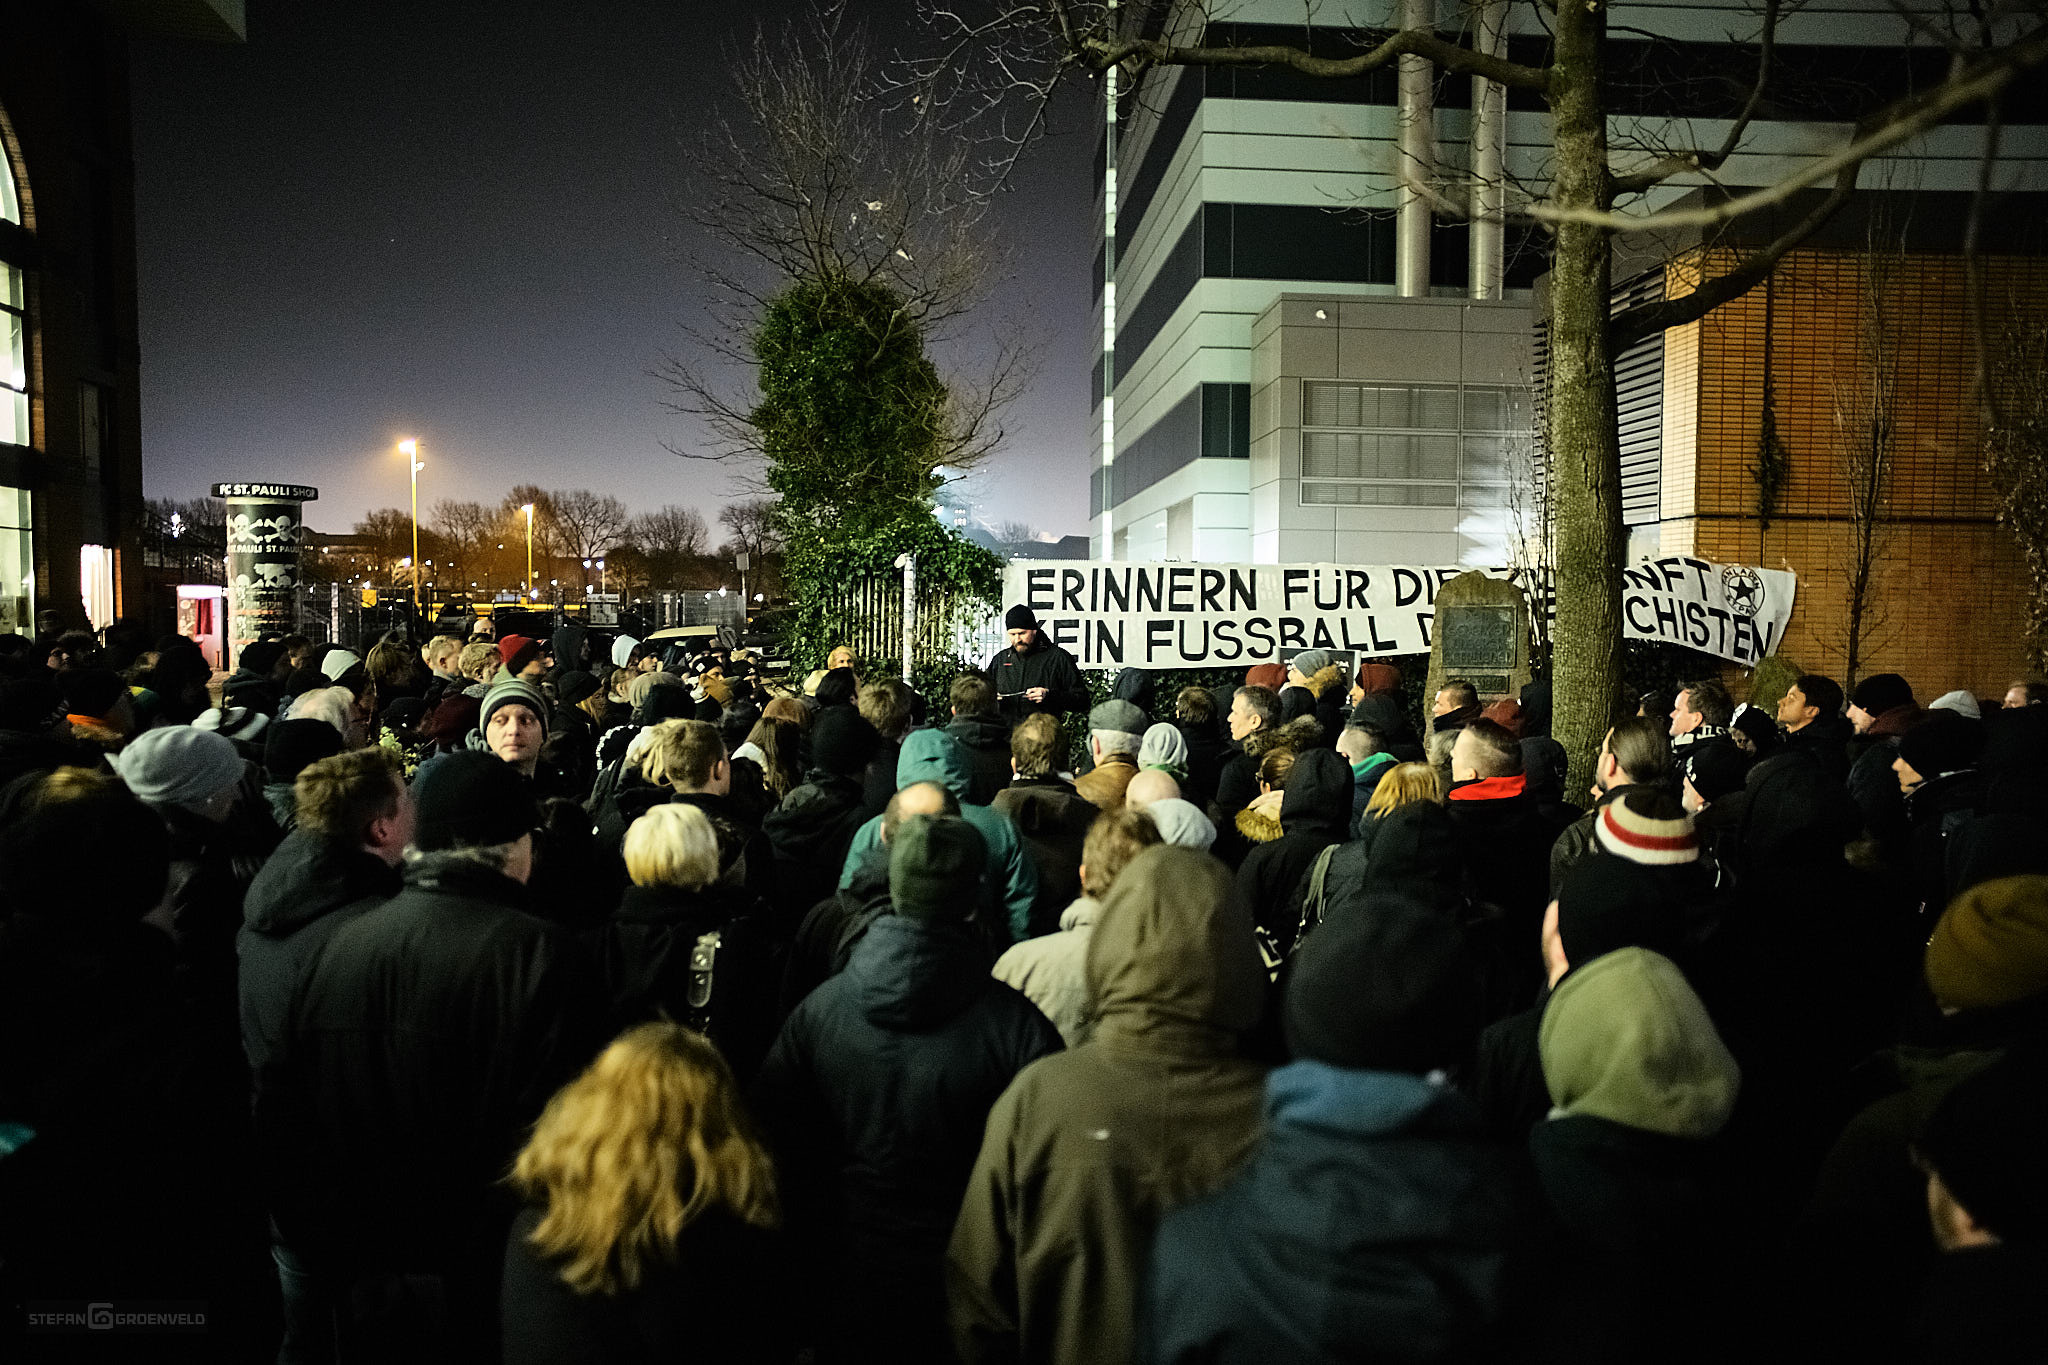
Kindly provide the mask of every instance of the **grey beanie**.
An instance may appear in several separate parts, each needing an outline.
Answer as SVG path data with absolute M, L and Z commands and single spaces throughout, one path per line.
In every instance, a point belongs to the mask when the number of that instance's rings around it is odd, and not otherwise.
M 1151 817 L 1163 841 L 1167 844 L 1207 851 L 1211 848 L 1217 835 L 1216 827 L 1196 805 L 1182 798 L 1168 798 L 1151 802 L 1144 807 L 1144 813 Z
M 1188 774 L 1189 752 L 1185 739 L 1175 725 L 1159 721 L 1144 731 L 1137 762 L 1140 768 L 1158 768 L 1167 771 L 1179 781 L 1185 781 Z
M 145 731 L 111 760 L 116 771 L 138 799 L 152 806 L 174 805 L 198 813 L 215 797 L 234 788 L 244 776 L 245 764 L 231 741 L 217 733 L 188 726 L 169 726 Z
M 1300 651 L 1291 657 L 1290 666 L 1304 677 L 1311 678 L 1318 672 L 1336 662 L 1331 650 L 1317 648 Z
M 523 704 L 538 718 L 545 729 L 551 722 L 550 708 L 545 697 L 535 685 L 517 677 L 502 677 L 486 691 L 480 707 L 477 728 L 480 735 L 488 736 L 488 726 L 493 712 L 507 704 Z

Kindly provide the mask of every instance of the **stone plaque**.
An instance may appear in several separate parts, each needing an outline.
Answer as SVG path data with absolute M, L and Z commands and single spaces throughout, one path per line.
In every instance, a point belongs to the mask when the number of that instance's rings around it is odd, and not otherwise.
M 1461 678 L 1475 685 L 1483 705 L 1505 697 L 1516 697 L 1531 677 L 1530 642 L 1530 609 L 1525 595 L 1518 585 L 1473 571 L 1446 582 L 1436 596 L 1425 707 L 1431 704 L 1446 679 Z

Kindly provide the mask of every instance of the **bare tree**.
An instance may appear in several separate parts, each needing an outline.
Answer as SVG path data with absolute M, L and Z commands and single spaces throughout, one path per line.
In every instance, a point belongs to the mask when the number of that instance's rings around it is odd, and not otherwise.
M 1764 0 L 1751 93 L 1715 145 L 1688 145 L 1682 121 L 1633 141 L 1610 140 L 1608 5 L 1535 0 L 1551 45 L 1542 66 L 1510 60 L 1498 26 L 1480 26 L 1466 43 L 1426 23 L 1370 35 L 1355 51 L 1334 56 L 1300 43 L 1230 45 L 1205 43 L 1211 7 L 1196 0 L 919 0 L 934 40 L 903 68 L 901 88 L 938 122 L 989 126 L 1021 146 L 1064 75 L 1113 71 L 1130 82 L 1165 66 L 1284 68 L 1308 77 L 1341 81 L 1399 65 L 1409 74 L 1464 76 L 1541 98 L 1550 110 L 1546 174 L 1536 186 L 1502 178 L 1455 188 L 1405 146 L 1396 168 L 1400 193 L 1419 196 L 1444 216 L 1534 221 L 1550 233 L 1549 358 L 1545 443 L 1555 534 L 1557 613 L 1552 642 L 1559 738 L 1571 756 L 1573 790 L 1587 784 L 1621 680 L 1622 624 L 1619 577 L 1625 554 L 1614 372 L 1616 358 L 1639 339 L 1695 320 L 1756 286 L 1790 250 L 1824 225 L 1854 190 L 1861 165 L 1970 107 L 1993 101 L 2023 72 L 2048 61 L 2048 18 L 2035 6 L 1958 7 L 1944 22 L 1915 17 L 1919 39 L 1945 48 L 1950 62 L 1943 80 L 1850 122 L 1842 139 L 1767 186 L 1740 192 L 1718 191 L 1718 172 L 1743 147 L 1772 79 L 1780 0 Z M 1826 183 L 1829 189 L 1770 240 L 1684 294 L 1612 312 L 1614 235 L 1707 229 L 1792 202 L 1803 190 Z M 1647 197 L 1682 180 L 1709 184 L 1699 203 L 1638 212 Z
M 702 515 L 694 509 L 669 503 L 653 511 L 635 516 L 628 525 L 627 537 L 649 556 L 681 559 L 702 555 L 709 546 L 709 532 Z
M 409 513 L 404 508 L 375 509 L 355 524 L 354 534 L 370 543 L 376 556 L 372 568 L 387 572 L 395 569 L 399 560 L 412 555 L 413 523 Z
M 587 585 L 591 579 L 590 561 L 602 556 L 621 539 L 629 520 L 624 504 L 615 496 L 598 494 L 588 489 L 555 490 L 549 499 L 561 551 L 574 561 L 574 569 L 583 576 L 578 586 Z
M 731 535 L 725 551 L 744 551 L 759 560 L 782 550 L 782 539 L 775 520 L 776 504 L 773 499 L 757 498 L 726 505 L 719 514 L 719 522 Z
M 1038 529 L 1028 522 L 1017 520 L 1007 520 L 998 524 L 994 529 L 996 539 L 1005 544 L 1019 544 L 1034 541 L 1038 538 Z
M 895 114 L 872 96 L 881 64 L 866 33 L 840 6 L 770 34 L 764 28 L 733 62 L 735 118 L 718 117 L 690 159 L 697 189 L 685 214 L 711 243 L 694 261 L 717 299 L 707 325 L 686 329 L 694 349 L 665 357 L 655 374 L 671 388 L 667 407 L 703 422 L 711 438 L 704 446 L 670 444 L 672 452 L 691 459 L 755 459 L 764 453 L 751 386 L 728 383 L 729 371 L 756 367 L 756 331 L 771 302 L 793 284 L 805 281 L 884 289 L 899 302 L 891 327 L 912 330 L 931 348 L 957 361 L 944 376 L 947 394 L 940 441 L 928 457 L 932 470 L 963 471 L 987 459 L 1004 437 L 1001 415 L 1034 374 L 1037 349 L 1016 325 L 970 337 L 970 317 L 1009 265 L 990 202 L 974 191 L 982 181 L 974 145 L 912 111 Z M 759 473 L 741 476 L 755 492 L 767 488 Z M 971 370 L 965 366 L 975 352 L 987 358 Z
M 1844 638 L 1844 686 L 1853 689 L 1885 613 L 1876 584 L 1882 568 L 1898 420 L 1898 322 L 1893 313 L 1905 263 L 1902 232 L 1898 241 L 1890 241 L 1884 221 L 1874 218 L 1858 266 L 1857 342 L 1852 369 L 1837 368 L 1833 396 L 1837 459 L 1847 492 L 1851 538 Z
M 532 560 L 535 578 L 541 580 L 555 576 L 548 568 L 563 551 L 561 530 L 554 506 L 554 494 L 531 484 L 519 484 L 508 491 L 501 503 L 501 511 L 506 518 L 505 539 L 506 553 L 519 563 L 512 576 L 525 582 L 524 550 L 529 523 L 525 508 L 532 506 L 531 523 Z
M 2014 320 L 1994 335 L 1996 344 L 1990 348 L 1990 379 L 1995 389 L 1994 418 L 1987 431 L 1986 462 L 1999 496 L 1999 519 L 2015 537 L 2026 569 L 2028 590 L 2027 656 L 2035 671 L 2048 670 L 2048 325 L 2034 319 Z

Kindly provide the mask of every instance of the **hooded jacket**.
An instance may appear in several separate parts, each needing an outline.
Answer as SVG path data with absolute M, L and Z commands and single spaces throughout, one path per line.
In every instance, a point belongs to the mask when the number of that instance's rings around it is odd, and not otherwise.
M 1057 1033 L 1029 1001 L 990 977 L 982 941 L 963 923 L 888 915 L 874 922 L 842 972 L 811 993 L 785 1023 L 753 1089 L 755 1111 L 778 1155 L 791 1230 L 823 1254 L 837 1299 L 827 1337 L 870 1344 L 942 1320 L 942 1255 L 991 1105 L 1023 1067 L 1059 1047 Z
M 1017 779 L 994 798 L 993 808 L 1013 819 L 1037 873 L 1038 888 L 1027 929 L 1031 938 L 1056 931 L 1065 907 L 1081 894 L 1079 870 L 1086 833 L 1100 810 L 1076 791 L 1073 783 L 1052 774 Z
M 991 974 L 1024 995 L 1055 1025 L 1068 1048 L 1085 1040 L 1090 1014 L 1090 996 L 1085 971 L 1086 957 L 1093 924 L 1100 911 L 1100 901 L 1083 895 L 1072 902 L 1062 914 L 1056 931 L 1012 945 L 997 961 Z
M 557 677 L 566 672 L 586 669 L 586 662 L 583 658 L 583 650 L 586 638 L 586 627 L 573 623 L 564 625 L 555 631 L 551 638 L 551 654 L 553 661 L 549 676 Z
M 1028 715 L 1043 712 L 1057 715 L 1087 709 L 1090 695 L 1071 654 L 1051 642 L 1042 629 L 1037 632 L 1031 645 L 1022 653 L 1007 647 L 991 657 L 984 671 L 996 688 L 999 713 L 1012 724 Z M 1049 689 L 1043 702 L 1032 703 L 1021 694 L 1037 686 Z
M 1266 1090 L 1266 1132 L 1246 1169 L 1218 1194 L 1165 1215 L 1154 1248 L 1145 1299 L 1144 1359 L 1153 1363 L 1484 1359 L 1507 1309 L 1510 1253 L 1521 1233 L 1506 1154 L 1484 1141 L 1471 1102 L 1448 1088 L 1405 1073 L 1340 1069 L 1317 1061 L 1298 1061 L 1269 1075 Z
M 973 774 L 969 799 L 979 805 L 987 805 L 1009 784 L 1012 774 L 1010 758 L 1010 726 L 996 715 L 955 715 L 942 730 L 966 748 Z
M 608 1035 L 604 987 L 594 965 L 567 931 L 528 914 L 521 884 L 457 856 L 428 854 L 408 866 L 399 896 L 344 923 L 331 937 L 295 996 L 282 1043 L 258 1083 L 257 1136 L 270 1178 L 276 1223 L 287 1244 L 318 1266 L 356 1273 L 433 1272 L 472 1292 L 496 1283 L 512 1203 L 497 1183 L 547 1099 L 594 1056 Z
M 989 853 L 984 878 L 985 899 L 998 940 L 1006 934 L 1013 941 L 1027 937 L 1032 905 L 1037 893 L 1037 874 L 1013 822 L 998 810 L 968 802 L 973 780 L 970 760 L 957 741 L 939 730 L 913 730 L 903 741 L 898 761 L 897 790 L 924 781 L 940 782 L 960 803 L 962 817 L 982 835 Z M 843 865 L 838 885 L 845 889 L 868 850 L 880 845 L 881 815 L 876 815 L 856 832 Z
M 287 836 L 262 867 L 245 894 L 243 924 L 237 935 L 238 979 L 242 1041 L 252 1072 L 261 1072 L 283 1035 L 293 992 L 333 933 L 353 917 L 397 895 L 402 883 L 400 871 L 360 848 L 349 848 L 313 830 L 297 829 Z
M 1257 845 L 1246 856 L 1237 873 L 1237 887 L 1259 925 L 1274 935 L 1283 951 L 1292 943 L 1300 918 L 1302 880 L 1324 848 L 1344 841 L 1351 816 L 1353 780 L 1349 763 L 1332 749 L 1312 748 L 1301 754 L 1289 775 L 1279 814 L 1283 832 L 1278 840 Z
M 1262 1068 L 1238 1055 L 1238 1038 L 1256 1024 L 1263 1010 L 1267 979 L 1248 919 L 1221 864 L 1194 850 L 1157 845 L 1140 853 L 1123 871 L 1092 927 L 1085 967 L 1096 1019 L 1089 1041 L 1023 1071 L 994 1107 L 948 1252 L 948 1299 L 955 1346 L 962 1361 L 1127 1362 L 1135 1355 L 1137 1294 L 1159 1215 L 1219 1187 L 1241 1164 L 1259 1135 Z
M 1741 1082 L 1739 1069 L 1683 975 L 1669 960 L 1645 948 L 1628 946 L 1576 967 L 1557 985 L 1544 1009 L 1539 1037 L 1544 1075 L 1554 1108 L 1530 1135 L 1530 1149 L 1542 1195 L 1561 1238 L 1552 1269 L 1559 1336 L 1572 1358 L 1627 1360 L 1654 1358 L 1721 1359 L 1712 1334 L 1726 1315 L 1727 1222 L 1716 1211 L 1729 1205 L 1715 1184 L 1717 1150 L 1707 1144 L 1728 1124 Z
M 862 779 L 813 769 L 763 818 L 762 833 L 772 850 L 776 868 L 776 918 L 778 936 L 786 940 L 812 906 L 831 894 L 856 832 L 880 811 L 867 803 Z

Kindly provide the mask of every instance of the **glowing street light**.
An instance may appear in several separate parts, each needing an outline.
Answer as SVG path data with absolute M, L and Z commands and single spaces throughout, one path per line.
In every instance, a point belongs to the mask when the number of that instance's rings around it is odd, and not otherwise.
M 398 443 L 398 450 L 408 458 L 411 491 L 412 555 L 406 562 L 412 568 L 414 609 L 416 617 L 420 606 L 420 568 L 417 475 L 424 467 L 423 462 L 418 459 L 418 441 L 408 438 Z
M 533 540 L 535 505 L 530 502 L 521 507 L 526 519 L 526 546 L 527 556 L 526 585 L 531 596 L 537 597 L 533 568 Z

